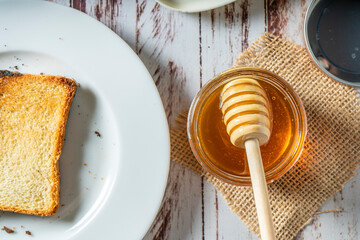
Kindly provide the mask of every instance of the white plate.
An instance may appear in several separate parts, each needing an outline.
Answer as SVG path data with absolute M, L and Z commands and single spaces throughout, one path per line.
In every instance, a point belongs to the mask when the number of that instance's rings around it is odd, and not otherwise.
M 73 239 L 80 240 L 103 239 L 139 239 L 143 237 L 153 220 L 161 203 L 167 179 L 169 164 L 169 139 L 167 123 L 160 97 L 150 75 L 142 63 L 123 40 L 102 24 L 78 11 L 47 2 L 10 0 L 0 2 L 0 69 L 14 70 L 15 66 L 21 72 L 34 73 L 57 74 L 73 78 L 81 84 L 72 106 L 66 132 L 66 139 L 60 161 L 61 183 L 61 206 L 54 217 L 41 217 L 5 212 L 0 213 L 0 226 L 15 227 L 15 233 L 11 234 L 0 231 L 0 239 L 30 239 L 25 233 L 28 229 L 33 235 L 31 239 Z M 96 136 L 95 131 L 100 131 L 101 137 Z
M 213 9 L 236 1 L 237 0 L 157 0 L 157 2 L 164 6 L 176 11 L 185 12 L 199 12 Z

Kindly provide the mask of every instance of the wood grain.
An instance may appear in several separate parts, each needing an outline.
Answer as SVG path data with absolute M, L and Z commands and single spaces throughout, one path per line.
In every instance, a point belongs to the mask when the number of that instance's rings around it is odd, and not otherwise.
M 266 27 L 267 31 L 278 36 L 280 36 L 290 40 L 302 46 L 305 46 L 303 31 L 304 19 L 307 8 L 311 1 L 309 0 L 295 0 L 297 1 L 289 0 L 265 0 L 266 22 Z
M 217 9 L 201 13 L 202 48 L 204 49 L 201 56 L 202 60 L 202 83 L 204 84 L 217 74 L 231 67 L 240 53 L 247 48 L 249 44 L 261 35 L 264 31 L 265 14 L 263 2 L 242 0 Z M 217 193 L 211 184 L 204 182 L 204 199 L 208 199 L 204 203 L 205 212 L 204 217 L 205 230 L 204 235 L 205 239 L 256 239 L 255 235 L 247 229 L 238 217 L 230 211 L 221 194 Z M 244 238 L 244 232 L 246 237 Z
M 161 96 L 170 126 L 173 126 L 177 114 L 188 108 L 192 99 L 200 88 L 215 75 L 231 67 L 238 55 L 266 30 L 304 46 L 302 27 L 305 11 L 311 0 L 242 0 L 214 10 L 192 14 L 186 14 L 172 11 L 156 4 L 154 0 L 138 0 L 134 1 L 114 0 L 51 0 L 57 3 L 77 9 L 102 22 L 124 39 L 139 56 L 152 76 Z M 152 226 L 144 239 L 148 240 L 153 239 L 258 239 L 228 207 L 223 198 L 212 185 L 190 171 L 176 164 L 171 163 L 169 179 L 162 206 Z M 311 222 L 295 239 L 360 239 L 358 217 L 360 213 L 360 177 L 358 176 L 345 185 L 344 190 L 325 203 L 321 210 L 343 208 L 344 212 L 317 214 Z

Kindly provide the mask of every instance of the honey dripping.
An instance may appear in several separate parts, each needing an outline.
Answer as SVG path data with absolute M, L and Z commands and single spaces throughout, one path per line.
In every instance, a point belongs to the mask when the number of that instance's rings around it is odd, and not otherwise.
M 246 154 L 245 150 L 236 147 L 232 145 L 223 122 L 220 106 L 220 96 L 222 87 L 219 87 L 209 96 L 199 114 L 198 131 L 199 140 L 205 153 L 210 161 L 218 168 L 231 174 L 249 176 L 249 170 L 247 165 Z M 272 130 L 269 142 L 261 146 L 261 152 L 265 171 L 273 168 L 281 162 L 282 156 L 287 153 L 287 149 L 291 147 L 289 143 L 294 133 L 295 126 L 294 117 L 289 103 L 286 97 L 278 90 L 273 86 L 265 82 L 259 82 L 267 94 L 270 101 L 272 114 Z

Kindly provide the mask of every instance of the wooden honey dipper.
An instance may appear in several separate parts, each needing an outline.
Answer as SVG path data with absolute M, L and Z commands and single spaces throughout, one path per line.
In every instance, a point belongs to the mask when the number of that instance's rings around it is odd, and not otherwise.
M 262 240 L 275 240 L 275 233 L 273 225 L 272 216 L 268 196 L 267 187 L 260 150 L 260 146 L 269 140 L 271 132 L 269 102 L 265 93 L 261 86 L 256 80 L 249 78 L 236 78 L 225 85 L 222 91 L 221 98 L 221 107 L 227 131 L 230 137 L 232 144 L 240 148 L 245 148 L 250 172 L 260 230 Z

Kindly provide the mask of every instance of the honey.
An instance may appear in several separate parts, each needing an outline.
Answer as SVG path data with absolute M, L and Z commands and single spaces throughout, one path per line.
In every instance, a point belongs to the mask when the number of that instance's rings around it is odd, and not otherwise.
M 201 110 L 199 115 L 198 130 L 200 142 L 210 161 L 220 169 L 234 175 L 249 175 L 249 170 L 247 165 L 246 154 L 245 150 L 234 146 L 231 142 L 224 123 L 222 113 L 220 107 L 220 96 L 222 87 L 219 87 L 209 96 Z M 278 90 L 269 84 L 263 82 L 261 84 L 268 96 L 271 107 L 272 134 L 268 142 L 261 147 L 261 152 L 265 171 L 274 167 L 278 162 L 289 146 L 289 143 L 295 129 L 294 124 L 294 117 L 286 97 L 281 94 Z
M 265 91 L 270 102 L 271 120 L 271 135 L 269 141 L 260 147 L 266 178 L 267 182 L 272 182 L 287 172 L 295 163 L 299 157 L 302 151 L 306 135 L 307 128 L 305 111 L 299 97 L 289 84 L 278 76 L 270 72 L 263 69 L 249 67 L 247 68 L 234 68 L 220 74 L 210 81 L 203 87 L 195 98 L 190 108 L 188 119 L 188 134 L 190 145 L 195 156 L 199 163 L 211 174 L 221 179 L 226 182 L 243 186 L 250 186 L 251 182 L 249 170 L 247 162 L 245 150 L 235 147 L 230 141 L 230 137 L 226 131 L 226 127 L 223 121 L 223 116 L 220 107 L 220 95 L 224 85 L 233 77 L 238 76 L 244 76 L 253 78 L 257 80 Z

